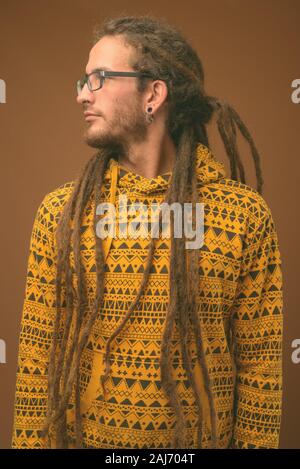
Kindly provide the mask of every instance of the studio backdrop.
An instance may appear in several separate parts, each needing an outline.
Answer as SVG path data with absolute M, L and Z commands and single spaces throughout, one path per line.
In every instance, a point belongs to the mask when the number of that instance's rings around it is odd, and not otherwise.
M 264 197 L 271 210 L 277 231 L 282 261 L 284 292 L 283 402 L 280 448 L 300 448 L 300 434 L 297 430 L 300 417 L 298 397 L 300 386 L 299 262 L 298 235 L 300 148 L 300 75 L 299 54 L 300 32 L 299 26 L 300 0 L 193 0 L 172 2 L 157 0 L 146 2 L 127 0 L 125 9 L 123 1 L 70 0 L 0 0 L 0 95 L 1 215 L 1 305 L 0 332 L 0 448 L 10 448 L 11 444 L 20 324 L 25 292 L 25 282 L 31 232 L 36 211 L 45 195 L 66 182 L 74 180 L 93 151 L 83 141 L 83 121 L 82 110 L 76 101 L 76 81 L 83 75 L 91 46 L 93 27 L 107 16 L 149 14 L 164 18 L 179 28 L 198 53 L 204 66 L 206 92 L 231 104 L 239 113 L 250 130 L 260 154 L 264 183 Z M 229 177 L 230 169 L 214 119 L 209 125 L 210 145 L 218 160 L 224 163 Z M 254 165 L 247 144 L 239 135 L 238 144 L 248 176 L 247 184 L 256 188 Z

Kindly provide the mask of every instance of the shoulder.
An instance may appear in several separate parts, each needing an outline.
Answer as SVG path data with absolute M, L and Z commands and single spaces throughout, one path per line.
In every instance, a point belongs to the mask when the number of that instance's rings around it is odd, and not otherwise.
M 241 212 L 250 220 L 255 221 L 260 224 L 264 220 L 269 219 L 272 215 L 270 206 L 264 197 L 254 188 L 247 184 L 225 177 L 214 183 L 209 186 L 214 190 L 217 189 L 218 193 L 218 199 L 223 204 L 227 205 L 234 210 Z
M 72 192 L 75 182 L 69 182 L 62 185 L 50 192 L 45 194 L 38 206 L 35 212 L 34 220 L 31 233 L 30 250 L 38 252 L 47 252 L 49 256 L 54 255 L 55 243 L 55 239 L 54 234 L 62 211 L 65 204 L 68 200 Z
M 247 184 L 225 177 L 213 182 L 204 188 L 201 194 L 205 204 L 210 205 L 210 202 L 215 207 L 214 210 L 219 213 L 223 221 L 226 221 L 228 227 L 231 226 L 234 232 L 236 230 L 242 235 L 246 235 L 245 241 L 252 242 L 260 240 L 264 238 L 276 235 L 276 228 L 271 209 L 264 196 L 259 193 L 256 189 Z M 211 207 L 207 209 L 211 212 Z
M 71 181 L 63 184 L 45 195 L 41 203 L 41 205 L 47 206 L 52 212 L 60 211 L 65 204 L 69 198 L 73 190 L 75 182 Z
M 41 201 L 37 210 L 36 217 L 40 219 L 46 220 L 50 225 L 56 224 L 61 213 L 65 205 L 72 193 L 76 181 L 72 181 L 63 184 L 56 188 L 50 192 L 46 193 Z

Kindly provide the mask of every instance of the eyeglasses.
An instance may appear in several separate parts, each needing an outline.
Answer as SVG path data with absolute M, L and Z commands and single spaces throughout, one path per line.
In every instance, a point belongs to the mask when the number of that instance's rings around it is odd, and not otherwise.
M 108 71 L 100 70 L 96 70 L 89 74 L 85 74 L 83 78 L 77 81 L 77 94 L 79 95 L 83 88 L 86 83 L 90 91 L 95 91 L 99 89 L 103 86 L 105 79 L 109 77 L 146 77 L 150 78 L 152 77 L 149 73 L 145 72 L 130 72 Z

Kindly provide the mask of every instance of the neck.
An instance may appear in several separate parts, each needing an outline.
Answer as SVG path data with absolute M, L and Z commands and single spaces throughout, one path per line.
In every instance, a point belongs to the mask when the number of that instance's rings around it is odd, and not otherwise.
M 128 146 L 128 152 L 124 155 L 119 157 L 119 164 L 132 172 L 133 172 L 146 178 L 154 178 L 160 175 L 173 170 L 174 161 L 175 161 L 176 148 L 170 136 L 166 132 L 154 132 L 155 128 L 151 133 L 149 132 L 146 139 L 141 142 L 131 142 Z

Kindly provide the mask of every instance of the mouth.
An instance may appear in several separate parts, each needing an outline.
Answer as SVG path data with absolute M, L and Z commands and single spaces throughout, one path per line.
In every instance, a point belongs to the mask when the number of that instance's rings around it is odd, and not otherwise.
M 102 116 L 91 113 L 87 111 L 85 113 L 84 111 L 84 116 L 85 120 L 92 120 L 100 117 Z
M 85 120 L 88 121 L 96 119 L 100 117 L 100 116 L 90 114 L 85 116 Z

